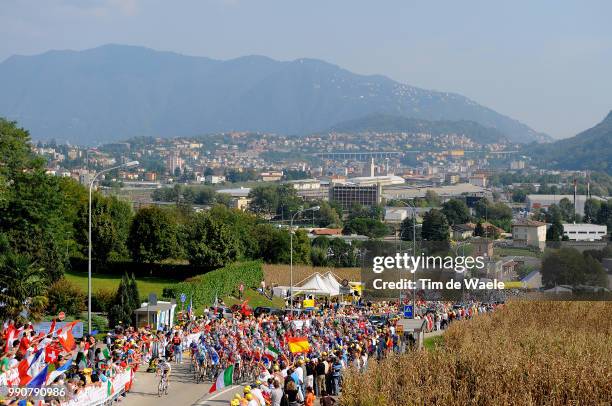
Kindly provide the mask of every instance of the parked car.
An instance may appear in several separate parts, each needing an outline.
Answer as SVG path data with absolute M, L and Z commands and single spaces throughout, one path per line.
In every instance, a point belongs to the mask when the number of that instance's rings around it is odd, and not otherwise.
M 285 310 L 273 307 L 260 306 L 255 308 L 254 313 L 255 317 L 259 317 L 260 315 L 265 314 L 275 315 L 281 317 L 285 315 Z

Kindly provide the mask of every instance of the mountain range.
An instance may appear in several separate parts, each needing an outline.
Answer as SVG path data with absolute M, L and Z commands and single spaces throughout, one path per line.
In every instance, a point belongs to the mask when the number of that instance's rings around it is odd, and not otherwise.
M 376 114 L 391 115 L 430 121 L 471 121 L 496 130 L 512 141 L 521 143 L 549 141 L 549 136 L 537 132 L 520 122 L 496 112 L 458 94 L 427 90 L 400 83 L 379 75 L 359 75 L 320 60 L 302 59 L 291 61 L 278 61 L 262 56 L 248 56 L 224 61 L 157 51 L 142 47 L 119 45 L 107 45 L 83 51 L 52 51 L 32 56 L 11 56 L 0 64 L 0 115 L 17 121 L 31 132 L 35 139 L 55 139 L 83 144 L 103 143 L 135 136 L 188 136 L 227 131 L 258 131 L 300 135 L 324 131 L 340 123 Z
M 536 163 L 544 164 L 548 168 L 552 168 L 576 170 L 582 170 L 586 169 L 604 172 L 612 175 L 612 110 L 602 121 L 593 127 L 582 132 L 573 137 L 556 141 L 545 145 L 530 145 L 525 148 L 526 152 L 534 159 Z

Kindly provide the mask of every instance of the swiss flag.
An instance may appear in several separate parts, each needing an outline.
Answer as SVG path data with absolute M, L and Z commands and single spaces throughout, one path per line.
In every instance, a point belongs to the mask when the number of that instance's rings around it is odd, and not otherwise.
M 45 352 L 45 362 L 51 364 L 49 363 L 53 363 L 57 360 L 61 350 L 54 345 L 50 345 L 46 347 Z
M 21 386 L 25 386 L 32 378 L 28 373 L 28 372 L 30 365 L 30 361 L 32 357 L 31 355 L 28 357 L 26 357 L 21 360 L 18 365 L 19 381 L 19 385 Z
M 60 343 L 66 352 L 70 352 L 74 349 L 76 345 L 73 334 L 72 335 L 72 330 L 76 323 L 76 321 L 70 323 L 57 331 L 57 335 Z

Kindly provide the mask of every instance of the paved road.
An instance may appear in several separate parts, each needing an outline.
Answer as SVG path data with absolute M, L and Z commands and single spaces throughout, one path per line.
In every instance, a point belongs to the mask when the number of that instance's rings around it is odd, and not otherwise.
M 172 363 L 172 375 L 170 381 L 168 396 L 158 397 L 157 392 L 158 379 L 154 373 L 143 372 L 146 368 L 136 373 L 135 382 L 131 391 L 120 404 L 127 406 L 147 406 L 151 405 L 156 406 L 217 406 L 228 405 L 230 401 L 236 393 L 242 393 L 243 386 L 238 385 L 234 385 L 212 394 L 207 394 L 212 383 L 195 383 L 189 370 L 189 360 L 181 365 Z M 441 335 L 445 331 L 437 331 L 430 333 L 426 333 L 426 337 Z
M 210 383 L 195 383 L 189 370 L 189 361 L 180 365 L 172 363 L 172 373 L 169 385 L 169 395 L 160 397 L 157 396 L 157 386 L 160 379 L 153 373 L 147 373 L 145 368 L 136 373 L 133 388 L 127 396 L 121 403 L 127 406 L 146 406 L 150 405 L 177 406 L 186 406 L 200 404 L 208 405 L 208 403 L 197 403 L 208 397 L 208 391 L 211 385 Z M 219 405 L 224 403 L 216 403 Z

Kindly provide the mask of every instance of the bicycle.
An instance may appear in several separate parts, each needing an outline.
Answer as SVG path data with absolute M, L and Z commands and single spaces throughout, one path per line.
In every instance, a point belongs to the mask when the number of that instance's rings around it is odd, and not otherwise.
M 162 394 L 168 395 L 168 378 L 166 374 L 162 372 L 161 374 L 160 381 L 158 385 L 158 397 L 162 397 Z

